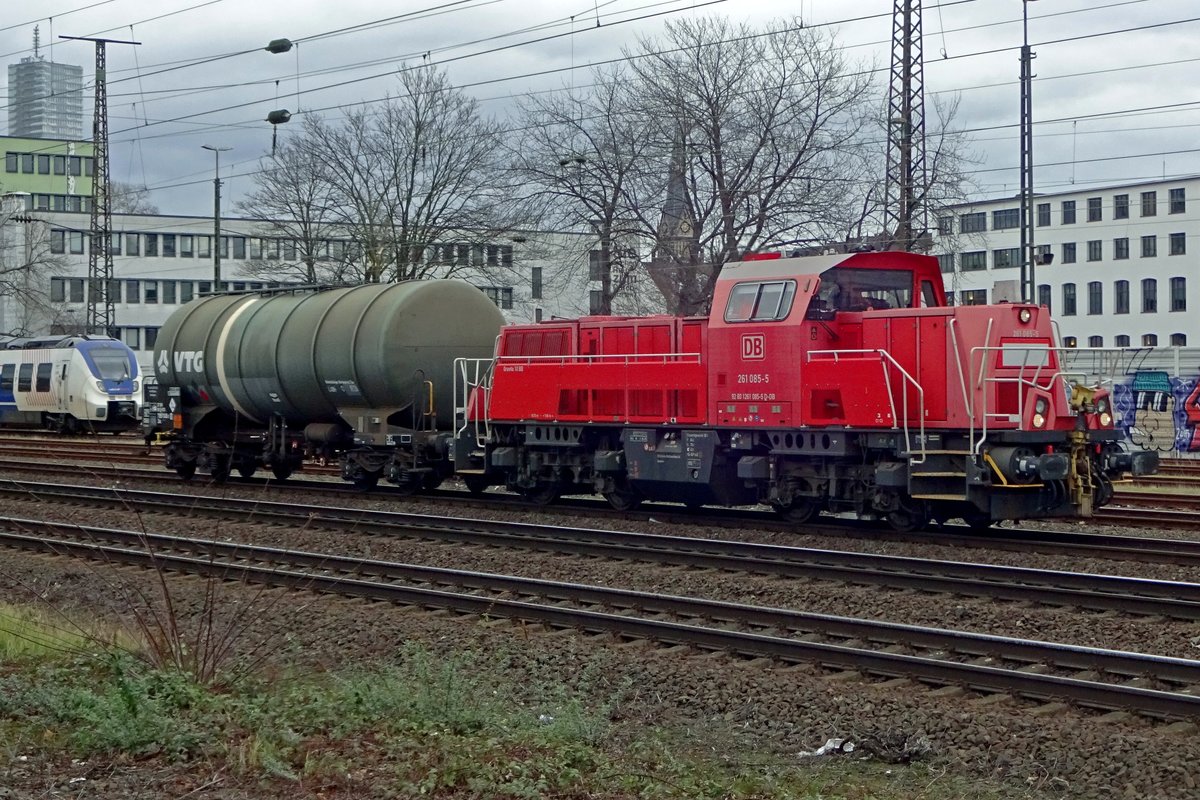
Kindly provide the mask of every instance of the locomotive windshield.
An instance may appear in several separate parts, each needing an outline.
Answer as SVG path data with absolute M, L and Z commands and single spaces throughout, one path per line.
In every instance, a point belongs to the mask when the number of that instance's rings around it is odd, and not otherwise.
M 818 311 L 857 311 L 908 308 L 912 307 L 912 295 L 913 273 L 905 270 L 854 269 L 835 267 L 821 273 L 821 285 L 810 307 Z
M 126 352 L 115 348 L 90 348 L 88 353 L 96 371 L 97 377 L 108 380 L 125 380 L 133 377 L 130 372 L 131 368 L 131 360 Z

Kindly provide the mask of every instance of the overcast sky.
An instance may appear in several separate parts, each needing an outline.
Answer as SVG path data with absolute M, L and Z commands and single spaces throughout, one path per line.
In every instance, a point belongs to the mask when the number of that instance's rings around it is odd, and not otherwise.
M 271 146 L 271 127 L 264 119 L 273 108 L 337 116 L 337 106 L 376 99 L 396 90 L 395 67 L 426 59 L 444 66 L 453 81 L 480 99 L 483 112 L 504 118 L 522 93 L 585 84 L 588 64 L 614 58 L 639 36 L 655 36 L 668 19 L 709 13 L 756 25 L 794 15 L 808 24 L 832 25 L 850 58 L 876 68 L 878 90 L 885 93 L 893 3 L 889 0 L 557 0 L 426 0 L 388 3 L 368 0 L 43 0 L 10 5 L 0 31 L 0 52 L 6 65 L 31 54 L 34 24 L 40 25 L 43 56 L 85 67 L 85 136 L 90 134 L 94 46 L 59 39 L 60 34 L 139 40 L 141 46 L 108 45 L 109 109 L 113 180 L 151 187 L 151 200 L 165 213 L 211 215 L 214 157 L 201 144 L 234 148 L 220 158 L 226 198 L 234 200 L 253 186 L 252 171 Z M 1194 43 L 1200 35 L 1200 5 L 1194 0 L 1040 0 L 1029 3 L 1029 40 L 1034 48 L 1035 187 L 1045 191 L 1200 173 L 1200 80 Z M 955 127 L 972 130 L 973 148 L 981 162 L 973 168 L 982 197 L 1017 193 L 1021 0 L 925 0 L 924 21 L 928 126 L 935 127 L 933 100 L 960 100 Z M 303 41 L 297 49 L 275 56 L 261 48 L 280 37 Z

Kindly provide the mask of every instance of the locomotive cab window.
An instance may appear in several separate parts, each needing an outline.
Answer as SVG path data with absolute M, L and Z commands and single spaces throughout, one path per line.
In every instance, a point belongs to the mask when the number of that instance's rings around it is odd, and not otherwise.
M 821 274 L 821 285 L 810 309 L 810 316 L 813 312 L 881 310 L 911 308 L 913 300 L 913 273 L 906 270 L 856 269 L 834 267 Z M 936 297 L 932 295 L 932 284 L 927 292 L 923 289 L 921 301 L 936 306 Z
M 796 291 L 796 284 L 794 280 L 785 281 L 751 282 L 736 284 L 731 292 L 725 309 L 724 318 L 725 322 L 776 321 L 785 319 L 790 312 Z

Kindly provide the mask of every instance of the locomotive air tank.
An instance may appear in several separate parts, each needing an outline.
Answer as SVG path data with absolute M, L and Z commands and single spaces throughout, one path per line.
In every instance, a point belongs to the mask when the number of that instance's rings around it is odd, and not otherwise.
M 193 301 L 177 310 L 160 329 L 155 348 L 155 371 L 162 386 L 179 387 L 182 406 L 195 416 L 218 410 L 261 426 L 282 418 L 290 429 L 344 424 L 359 433 L 381 432 L 388 424 L 414 426 L 413 410 L 429 418 L 423 423 L 445 429 L 453 423 L 453 365 L 455 358 L 490 358 L 504 316 L 482 292 L 465 282 L 451 279 L 367 285 L 305 293 L 218 295 Z

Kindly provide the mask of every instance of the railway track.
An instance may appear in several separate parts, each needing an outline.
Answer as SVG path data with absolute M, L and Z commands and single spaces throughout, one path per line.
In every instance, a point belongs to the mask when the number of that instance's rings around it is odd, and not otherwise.
M 828 581 L 1097 610 L 1191 620 L 1200 619 L 1200 584 L 898 556 L 580 528 L 564 528 L 537 524 L 234 499 L 88 487 L 46 485 L 32 490 L 24 484 L 0 481 L 0 493 L 26 498 L 32 493 L 42 500 L 131 510 L 367 534 L 598 557 Z M 1200 544 L 1166 540 L 1143 549 L 1173 563 L 1200 566 Z M 1092 543 L 1077 536 L 1078 541 L 1060 543 L 1093 555 L 1109 548 L 1129 556 L 1131 542 L 1118 536 Z
M 974 691 L 1005 694 L 1040 701 L 1066 701 L 1085 708 L 1129 711 L 1164 719 L 1200 717 L 1200 662 L 1195 661 L 747 605 L 499 575 L 341 557 L 330 554 L 259 547 L 111 529 L 61 526 L 32 520 L 5 518 L 5 526 L 20 530 L 0 532 L 0 543 L 11 547 L 214 578 L 327 593 L 488 617 L 501 617 L 579 631 L 729 653 L 742 658 L 766 658 L 785 663 L 811 663 L 827 670 L 851 670 L 883 681 L 902 678 L 933 686 L 960 686 Z

